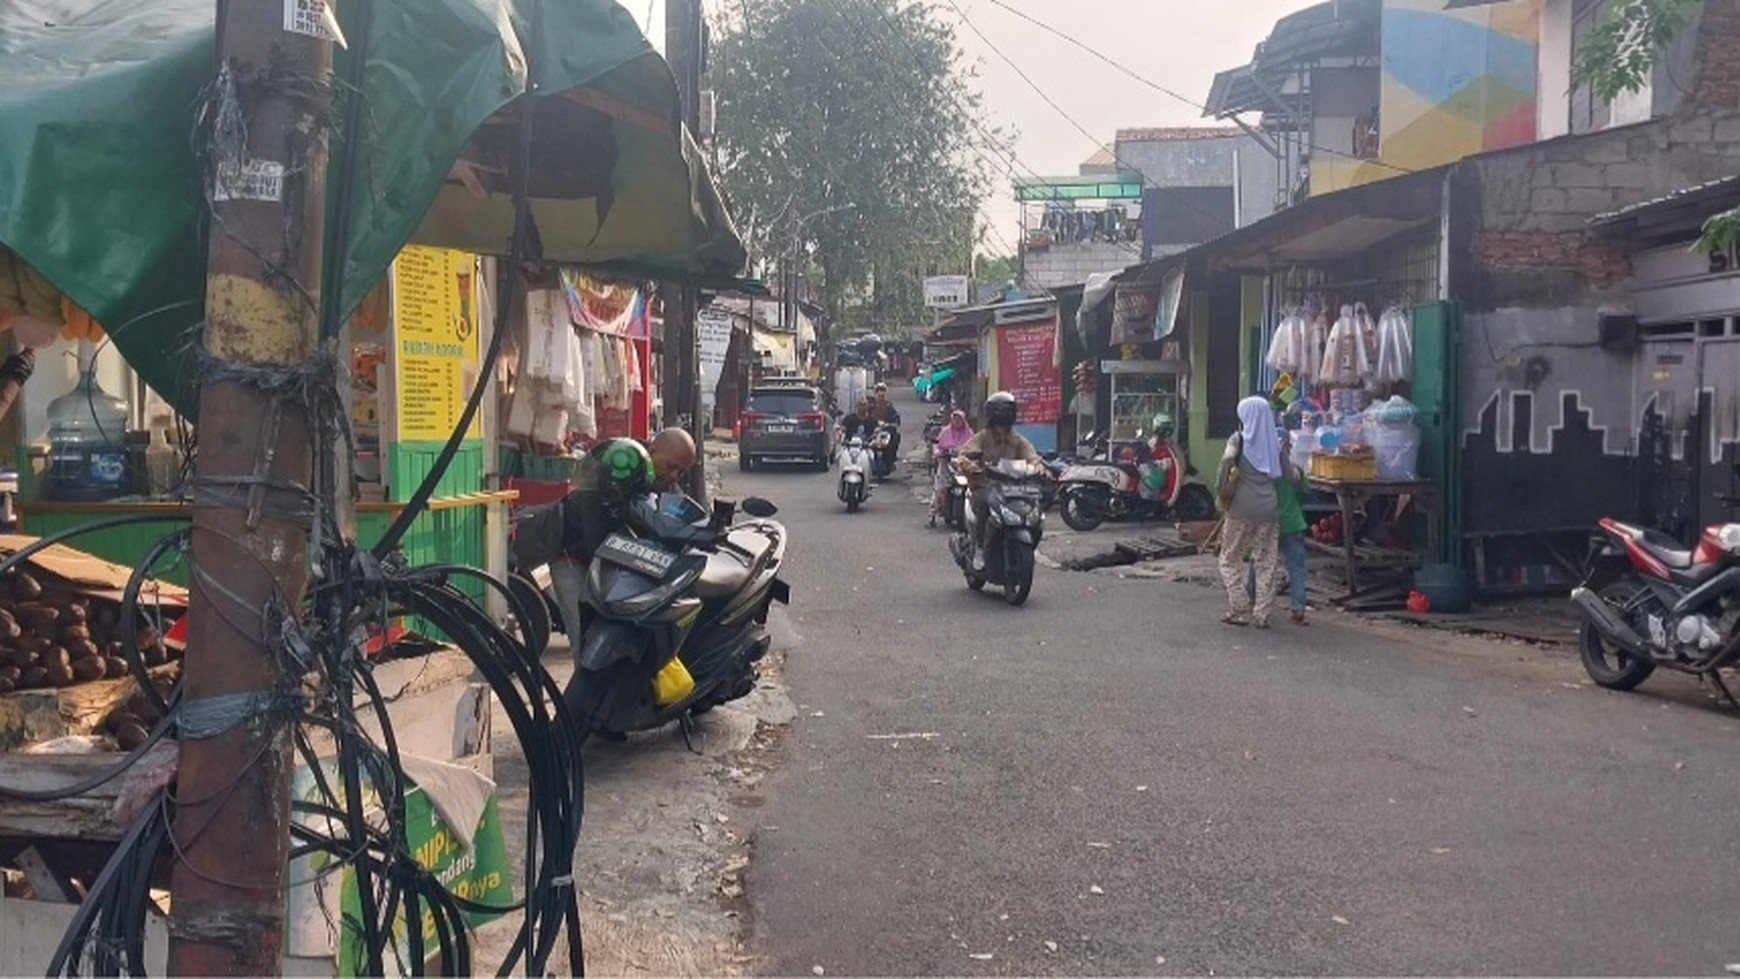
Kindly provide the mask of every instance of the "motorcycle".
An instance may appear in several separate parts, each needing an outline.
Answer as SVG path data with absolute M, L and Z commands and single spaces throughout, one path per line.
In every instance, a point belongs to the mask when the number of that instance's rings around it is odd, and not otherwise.
M 1041 466 L 1020 460 L 1004 460 L 984 470 L 989 483 L 984 513 L 968 513 L 959 532 L 950 539 L 951 552 L 972 590 L 982 590 L 988 583 L 1002 586 L 1007 603 L 1022 606 L 1029 597 L 1033 581 L 1036 551 L 1043 534 L 1044 513 L 1041 507 Z M 987 521 L 983 557 L 979 559 L 973 525 L 978 521 Z
M 753 519 L 734 524 L 735 507 L 727 501 L 717 502 L 711 515 L 684 493 L 668 493 L 644 496 L 630 505 L 624 529 L 609 535 L 596 550 L 586 576 L 584 600 L 592 614 L 578 643 L 578 667 L 563 696 L 581 738 L 598 731 L 615 737 L 681 720 L 687 735 L 687 718 L 750 694 L 759 678 L 756 666 L 772 644 L 765 628 L 773 602 L 789 603 L 790 589 L 780 577 L 787 540 L 785 527 L 769 518 L 778 511 L 770 502 L 750 497 L 742 506 Z
M 941 511 L 946 527 L 958 530 L 964 526 L 966 501 L 969 491 L 969 481 L 955 463 L 955 452 L 933 447 L 934 464 L 942 470 L 946 486 L 946 496 Z
M 1672 536 L 1605 517 L 1599 524 L 1601 534 L 1591 543 L 1594 573 L 1615 564 L 1624 571 L 1618 580 L 1596 591 L 1587 580 L 1570 595 L 1583 620 L 1578 648 L 1585 670 L 1598 685 L 1615 690 L 1632 690 L 1660 667 L 1695 675 L 1717 688 L 1731 704 L 1739 705 L 1718 674 L 1740 657 L 1740 523 L 1717 524 L 1706 529 L 1695 547 L 1687 551 Z
M 854 436 L 842 445 L 838 454 L 840 473 L 837 495 L 846 506 L 849 513 L 855 513 L 871 494 L 867 473 L 873 464 L 872 453 L 860 436 Z
M 1190 477 L 1184 453 L 1168 439 L 1156 438 L 1148 442 L 1121 446 L 1114 458 L 1097 459 L 1068 466 L 1060 476 L 1059 500 L 1063 519 L 1070 528 L 1084 533 L 1095 529 L 1108 520 L 1171 520 L 1186 522 L 1213 520 L 1216 513 L 1215 499 L 1206 486 Z
M 871 470 L 874 477 L 878 482 L 884 481 L 893 473 L 895 461 L 892 450 L 893 427 L 886 423 L 878 423 L 868 443 L 872 465 Z

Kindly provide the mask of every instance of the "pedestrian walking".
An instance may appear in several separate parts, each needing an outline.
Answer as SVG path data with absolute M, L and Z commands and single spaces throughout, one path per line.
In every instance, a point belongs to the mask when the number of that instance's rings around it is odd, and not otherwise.
M 1253 624 L 1266 629 L 1275 598 L 1279 540 L 1277 483 L 1284 475 L 1280 444 L 1269 399 L 1253 395 L 1238 404 L 1240 431 L 1230 438 L 1219 469 L 1218 496 L 1224 512 L 1219 567 L 1230 605 L 1222 620 L 1231 626 Z M 1255 599 L 1247 593 L 1244 563 L 1248 558 L 1255 566 L 1257 581 Z
M 1278 547 L 1280 564 L 1285 569 L 1290 601 L 1290 620 L 1294 625 L 1307 626 L 1308 592 L 1305 537 L 1308 527 L 1303 510 L 1303 499 L 1305 474 L 1291 458 L 1291 432 L 1283 428 L 1281 432 L 1283 477 L 1276 481 Z M 1257 593 L 1257 566 L 1247 562 L 1246 593 L 1254 599 Z

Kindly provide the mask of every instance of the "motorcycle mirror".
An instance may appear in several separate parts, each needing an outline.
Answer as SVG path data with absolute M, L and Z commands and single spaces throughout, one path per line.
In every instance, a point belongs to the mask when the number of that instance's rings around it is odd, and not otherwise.
M 741 502 L 741 508 L 747 513 L 754 517 L 763 519 L 773 517 L 779 510 L 771 501 L 757 497 L 748 497 Z

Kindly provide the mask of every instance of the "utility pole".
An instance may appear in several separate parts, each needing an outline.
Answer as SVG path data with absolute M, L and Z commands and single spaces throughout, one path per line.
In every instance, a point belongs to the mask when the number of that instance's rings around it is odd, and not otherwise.
M 210 239 L 203 343 L 211 370 L 202 380 L 197 425 L 189 625 L 182 683 L 184 721 L 180 746 L 168 970 L 173 975 L 277 975 L 281 970 L 288 843 L 290 754 L 301 679 L 274 654 L 283 617 L 298 618 L 307 576 L 314 449 L 311 408 L 282 377 L 310 365 L 317 343 L 332 45 L 317 25 L 304 34 L 286 29 L 284 6 L 257 2 L 220 2 L 217 6 L 218 83 L 214 85 Z M 224 127 L 225 118 L 245 120 L 245 126 Z
M 677 285 L 665 289 L 666 403 L 678 405 L 678 415 L 687 413 L 689 428 L 697 449 L 695 466 L 690 475 L 689 492 L 698 500 L 707 504 L 705 440 L 706 436 L 697 338 L 698 290 L 692 285 Z M 700 93 L 706 36 L 700 0 L 668 0 L 666 7 L 666 59 L 675 76 L 680 97 L 684 124 L 691 133 L 700 133 Z

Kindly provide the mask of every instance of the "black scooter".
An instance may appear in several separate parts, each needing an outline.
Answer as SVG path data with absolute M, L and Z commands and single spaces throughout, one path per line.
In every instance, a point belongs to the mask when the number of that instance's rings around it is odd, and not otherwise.
M 745 499 L 744 510 L 756 519 L 733 524 L 736 509 L 728 502 L 719 501 L 710 517 L 694 500 L 678 492 L 644 496 L 630 505 L 625 530 L 610 535 L 597 549 L 587 573 L 584 601 L 593 613 L 578 642 L 578 668 L 563 694 L 581 738 L 595 731 L 614 736 L 660 727 L 686 718 L 751 693 L 758 679 L 757 664 L 772 643 L 765 629 L 772 603 L 789 601 L 789 587 L 779 578 L 786 546 L 786 528 L 769 518 L 778 511 L 768 500 Z

